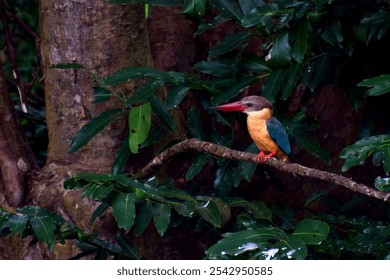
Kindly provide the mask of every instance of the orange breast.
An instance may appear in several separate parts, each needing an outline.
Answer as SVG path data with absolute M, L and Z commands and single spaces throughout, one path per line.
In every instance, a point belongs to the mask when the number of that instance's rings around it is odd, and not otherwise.
M 266 127 L 266 122 L 267 118 L 263 118 L 263 115 L 254 113 L 248 114 L 247 121 L 247 125 L 248 131 L 251 137 L 260 150 L 264 152 L 276 152 L 276 156 L 284 160 L 288 160 L 288 156 L 279 148 L 274 140 L 270 137 Z

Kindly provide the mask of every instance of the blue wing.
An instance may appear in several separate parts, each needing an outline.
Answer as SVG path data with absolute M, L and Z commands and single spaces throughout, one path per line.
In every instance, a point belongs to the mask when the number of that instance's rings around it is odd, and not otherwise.
M 266 121 L 266 125 L 268 132 L 270 136 L 276 143 L 283 152 L 287 155 L 291 153 L 291 149 L 289 141 L 288 136 L 284 127 L 281 123 L 280 121 L 273 117 L 272 117 Z

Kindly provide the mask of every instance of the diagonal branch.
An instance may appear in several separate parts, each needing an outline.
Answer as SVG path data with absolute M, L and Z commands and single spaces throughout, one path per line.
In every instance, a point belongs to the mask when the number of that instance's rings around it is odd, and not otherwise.
M 240 161 L 248 161 L 257 163 L 257 156 L 256 154 L 234 150 L 216 144 L 195 139 L 187 139 L 169 148 L 150 161 L 148 165 L 141 170 L 138 175 L 141 179 L 149 176 L 156 172 L 159 167 L 165 163 L 176 154 L 185 152 L 191 150 L 195 150 L 199 152 L 208 153 L 215 156 Z M 285 172 L 296 174 L 301 176 L 315 178 L 342 186 L 359 193 L 385 201 L 390 201 L 390 193 L 385 193 L 356 182 L 341 175 L 328 172 L 311 168 L 295 163 L 285 163 L 281 160 L 274 158 L 270 158 L 265 164 Z

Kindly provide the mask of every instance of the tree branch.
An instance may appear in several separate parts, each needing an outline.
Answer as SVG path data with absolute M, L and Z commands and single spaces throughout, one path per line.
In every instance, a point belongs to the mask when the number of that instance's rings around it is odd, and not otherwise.
M 154 158 L 139 172 L 138 177 L 143 178 L 147 177 L 156 172 L 159 167 L 165 163 L 176 154 L 185 152 L 191 150 L 195 150 L 199 152 L 206 153 L 219 157 L 221 157 L 233 160 L 246 161 L 257 163 L 257 155 L 252 153 L 237 151 L 216 144 L 195 139 L 187 139 L 169 148 Z M 285 172 L 296 174 L 301 176 L 315 178 L 342 186 L 359 193 L 385 201 L 390 201 L 390 193 L 385 193 L 356 182 L 339 174 L 335 174 L 324 171 L 311 168 L 295 163 L 285 163 L 281 160 L 274 158 L 270 158 L 267 162 L 262 164 L 268 165 Z

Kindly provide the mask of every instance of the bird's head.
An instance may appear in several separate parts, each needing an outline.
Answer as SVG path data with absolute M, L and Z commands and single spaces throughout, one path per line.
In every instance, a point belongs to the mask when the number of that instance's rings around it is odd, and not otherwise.
M 228 112 L 234 112 L 232 111 L 242 112 L 248 114 L 252 112 L 260 112 L 264 109 L 268 109 L 272 112 L 273 107 L 272 103 L 267 99 L 263 97 L 254 95 L 246 97 L 245 97 L 238 101 L 230 103 L 223 104 L 215 107 L 213 108 L 215 109 Z

